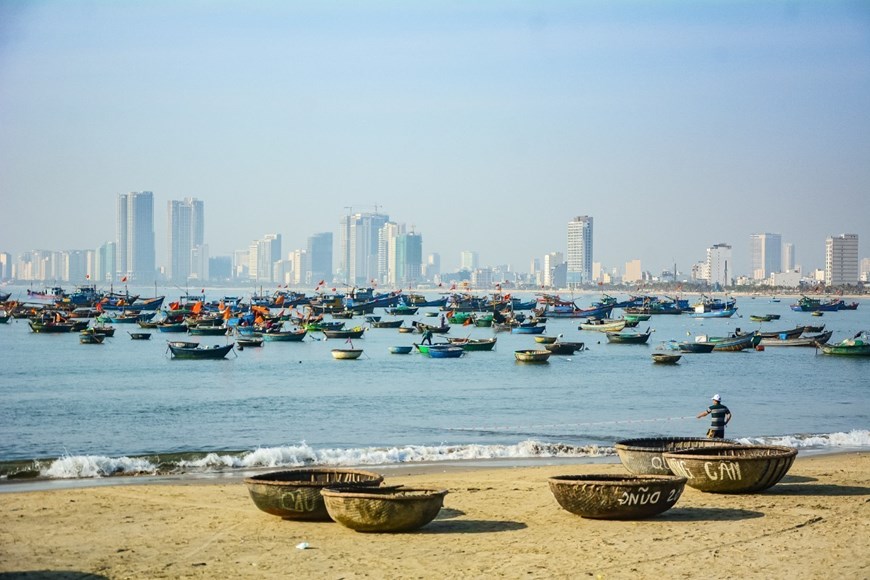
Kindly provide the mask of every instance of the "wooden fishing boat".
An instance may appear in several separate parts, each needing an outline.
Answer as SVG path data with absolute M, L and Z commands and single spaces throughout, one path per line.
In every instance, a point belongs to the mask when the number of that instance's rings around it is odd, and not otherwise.
M 818 343 L 818 347 L 824 355 L 851 356 L 863 357 L 870 356 L 870 337 L 865 333 L 860 333 L 854 337 L 847 339 L 835 344 L 828 344 Z
M 436 344 L 430 346 L 426 353 L 431 358 L 460 358 L 465 352 L 464 347 L 448 344 Z
M 715 344 L 710 342 L 702 341 L 685 341 L 677 343 L 677 346 L 680 351 L 684 353 L 709 353 L 713 351 Z
M 387 348 L 391 354 L 409 354 L 413 350 L 413 346 L 406 346 L 391 346 Z
M 322 330 L 323 334 L 328 338 L 334 339 L 337 338 L 341 339 L 356 338 L 361 338 L 366 329 L 367 328 L 358 326 L 350 329 L 332 330 Z
M 514 353 L 516 362 L 533 363 L 546 363 L 552 354 L 549 350 L 518 350 Z
M 325 322 L 323 321 L 303 323 L 299 325 L 304 329 L 310 332 L 328 330 L 338 330 L 344 327 L 345 323 L 340 321 Z
M 794 338 L 762 338 L 759 344 L 766 347 L 771 346 L 813 347 L 820 343 L 825 344 L 831 337 L 834 331 L 828 331 L 821 334 Z
M 651 335 L 652 329 L 648 328 L 645 333 L 631 332 L 607 332 L 606 335 L 608 342 L 618 344 L 646 344 Z
M 92 329 L 81 330 L 79 336 L 79 340 L 81 344 L 102 344 L 105 339 L 105 335 L 99 334 L 93 331 Z
M 817 326 L 807 325 L 803 326 L 802 333 L 818 333 L 823 332 L 826 325 L 825 324 Z
M 173 333 L 180 333 L 185 332 L 189 329 L 185 323 L 159 323 L 155 326 L 160 332 Z
M 246 347 L 262 347 L 264 340 L 261 335 L 252 335 L 251 336 L 241 337 L 236 340 L 239 350 L 241 350 Z
M 111 326 L 103 324 L 97 324 L 93 327 L 93 331 L 98 334 L 108 337 L 113 337 L 115 333 L 116 329 Z
M 272 342 L 282 341 L 283 342 L 299 342 L 303 340 L 307 334 L 308 331 L 304 329 L 299 330 L 281 331 L 268 331 L 262 333 L 262 337 L 265 341 Z
M 375 315 L 366 315 L 365 318 L 366 322 L 373 323 L 379 322 L 381 320 L 381 316 Z
M 193 336 L 218 336 L 227 334 L 227 329 L 222 326 L 217 326 L 199 325 L 188 328 L 188 333 Z
M 467 338 L 447 338 L 448 342 L 453 345 L 462 347 L 466 351 L 492 351 L 496 343 L 498 338 L 473 339 Z
M 551 344 L 557 341 L 558 337 L 554 336 L 536 335 L 534 339 L 536 343 L 545 344 Z
M 151 336 L 151 333 L 139 332 L 128 332 L 132 340 L 150 340 Z
M 572 355 L 577 351 L 582 351 L 585 347 L 585 343 L 581 342 L 562 342 L 558 341 L 551 344 L 547 344 L 543 347 L 555 355 Z
M 715 345 L 712 351 L 721 352 L 737 352 L 754 347 L 753 341 L 757 339 L 760 343 L 761 338 L 754 334 L 747 334 L 734 337 L 712 337 L 707 340 Z
M 774 319 L 769 315 L 750 315 L 750 320 L 756 322 L 768 322 L 770 321 Z
M 331 352 L 332 357 L 339 360 L 352 360 L 360 358 L 364 350 L 360 349 L 347 348 L 345 349 L 332 349 Z
M 334 319 L 352 319 L 355 314 L 353 310 L 346 310 L 339 312 L 332 312 L 330 316 Z
M 806 331 L 806 326 L 798 326 L 794 328 L 782 331 L 757 331 L 756 334 L 763 339 L 766 338 L 789 339 L 796 338 Z M 739 328 L 734 331 L 738 334 L 740 334 L 740 330 Z M 813 332 L 822 332 L 820 330 Z
M 223 359 L 235 347 L 234 343 L 230 343 L 226 345 L 215 345 L 211 347 L 204 346 L 197 343 L 187 343 L 183 346 L 178 346 L 176 342 L 169 342 L 168 347 L 172 358 L 183 359 Z M 191 344 L 195 344 L 195 346 L 188 346 Z
M 680 360 L 682 355 L 678 354 L 662 352 L 656 352 L 651 355 L 654 363 L 663 364 L 676 364 Z
M 702 311 L 694 311 L 689 313 L 690 316 L 694 318 L 729 318 L 737 312 L 737 307 L 733 308 L 727 308 L 718 310 Z
M 416 322 L 414 325 L 418 331 L 423 332 L 428 330 L 434 334 L 445 334 L 449 332 L 450 328 L 449 323 L 442 326 L 434 326 L 419 322 Z
M 392 308 L 387 308 L 386 311 L 389 314 L 399 316 L 408 315 L 412 315 L 416 314 L 419 309 L 418 307 L 400 306 Z
M 812 316 L 819 317 L 823 316 L 824 312 L 820 310 L 815 310 L 817 311 L 812 311 L 811 314 Z
M 578 329 L 583 330 L 605 332 L 617 332 L 623 330 L 626 326 L 626 320 L 622 319 L 614 320 L 594 319 L 590 319 L 579 325 Z
M 520 325 L 511 328 L 511 334 L 542 334 L 546 330 L 546 326 L 532 325 Z
M 417 329 L 413 327 L 399 327 L 398 330 L 399 333 L 412 333 L 416 332 Z
M 400 319 L 385 321 L 376 321 L 370 322 L 372 328 L 398 328 L 403 325 L 404 321 Z
M 628 313 L 622 317 L 627 321 L 632 321 L 636 322 L 647 321 L 651 319 L 651 314 L 634 314 Z
M 68 333 L 73 331 L 75 325 L 73 323 L 65 322 L 48 322 L 30 321 L 29 325 L 33 333 L 41 333 L 45 334 L 50 333 Z

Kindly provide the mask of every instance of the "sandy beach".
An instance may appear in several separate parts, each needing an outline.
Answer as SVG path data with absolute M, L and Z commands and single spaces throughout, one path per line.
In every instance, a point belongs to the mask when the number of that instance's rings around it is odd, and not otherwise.
M 288 522 L 257 510 L 242 481 L 109 486 L 0 494 L 3 524 L 0 528 L 0 571 L 3 577 L 105 578 L 444 578 L 580 578 L 680 577 L 685 578 L 870 578 L 870 456 L 864 452 L 799 458 L 783 481 L 766 492 L 753 495 L 712 495 L 688 488 L 673 509 L 654 518 L 640 521 L 605 521 L 580 518 L 559 508 L 548 488 L 547 478 L 555 474 L 624 473 L 621 464 L 588 464 L 444 471 L 436 467 L 423 473 L 401 469 L 385 471 L 387 482 L 441 487 L 450 490 L 437 519 L 418 532 L 388 535 L 356 533 L 335 523 Z

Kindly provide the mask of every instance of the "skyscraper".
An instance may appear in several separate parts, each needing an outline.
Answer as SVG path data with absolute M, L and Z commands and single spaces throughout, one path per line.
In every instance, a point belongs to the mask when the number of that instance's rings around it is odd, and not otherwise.
M 343 217 L 340 222 L 340 275 L 346 283 L 359 286 L 368 286 L 373 279 L 377 279 L 379 267 L 378 260 L 379 238 L 379 230 L 390 220 L 388 215 L 377 213 L 358 213 Z
M 117 246 L 116 267 L 116 275 L 119 281 L 126 277 L 128 282 L 147 283 L 153 282 L 155 275 L 155 255 L 153 209 L 153 193 L 148 191 L 119 194 L 116 215 L 116 242 Z
M 315 284 L 321 280 L 331 283 L 333 276 L 332 266 L 333 260 L 333 234 L 329 232 L 313 234 L 308 239 L 307 249 L 309 266 L 309 271 L 305 276 L 302 281 L 312 284 Z
M 825 285 L 830 286 L 853 285 L 859 281 L 859 266 L 858 251 L 859 247 L 857 234 L 842 234 L 839 236 L 826 238 L 825 279 Z
M 198 274 L 202 272 L 202 259 L 207 260 L 207 252 L 204 253 L 201 247 L 204 243 L 204 206 L 203 202 L 194 198 L 186 198 L 182 201 L 173 200 L 168 202 L 168 265 L 167 276 L 169 280 L 181 283 L 186 282 L 195 269 Z M 199 264 L 194 268 L 191 261 L 194 249 L 196 250 Z
M 460 255 L 460 270 L 469 271 L 476 271 L 479 267 L 479 256 L 477 252 L 473 251 L 462 251 Z
M 569 286 L 592 281 L 593 245 L 593 218 L 589 216 L 577 216 L 568 223 L 567 266 L 567 282 Z
M 709 285 L 714 286 L 727 287 L 731 285 L 730 280 L 733 275 L 732 266 L 732 247 L 724 242 L 713 246 L 707 249 L 707 257 L 705 271 Z
M 378 234 L 378 280 L 383 283 L 389 284 L 393 286 L 401 285 L 398 278 L 397 257 L 396 253 L 397 249 L 397 240 L 399 236 L 405 234 L 406 230 L 406 225 L 393 222 L 388 222 L 383 225 Z
M 396 282 L 399 287 L 412 287 L 422 280 L 422 236 L 412 231 L 406 234 L 401 234 L 397 237 L 396 244 Z
M 784 272 L 791 272 L 795 270 L 796 261 L 795 256 L 795 248 L 793 243 L 784 243 L 783 246 L 783 262 L 782 267 Z
M 782 243 L 780 234 L 762 233 L 762 234 L 750 234 L 750 244 L 752 268 L 752 278 L 758 280 L 766 279 L 772 273 L 781 271 L 782 264 L 781 253 Z
M 545 255 L 543 259 L 543 278 L 542 282 L 545 287 L 558 287 L 556 277 L 557 279 L 557 270 L 559 266 L 565 262 L 564 255 L 560 252 L 552 252 Z

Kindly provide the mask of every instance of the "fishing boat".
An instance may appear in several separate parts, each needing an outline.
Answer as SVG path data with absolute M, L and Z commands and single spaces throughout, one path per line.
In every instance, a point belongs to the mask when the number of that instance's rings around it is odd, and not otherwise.
M 188 328 L 188 333 L 193 336 L 216 336 L 225 335 L 227 332 L 227 328 L 221 326 L 200 325 L 196 326 L 192 326 Z
M 322 330 L 323 334 L 328 338 L 333 339 L 339 338 L 340 339 L 361 338 L 366 329 L 365 327 L 358 326 L 350 329 L 330 330 Z
M 733 308 L 729 308 L 716 310 L 702 311 L 695 310 L 694 312 L 690 313 L 690 316 L 694 318 L 729 318 L 737 312 L 737 307 Z
M 546 326 L 532 325 L 520 325 L 511 328 L 511 334 L 542 334 L 546 330 Z
M 632 322 L 638 322 L 647 321 L 651 319 L 652 314 L 630 314 L 630 313 L 623 316 L 624 320 Z
M 75 324 L 70 322 L 55 322 L 51 321 L 47 322 L 35 321 L 30 321 L 29 324 L 32 332 L 45 334 L 50 333 L 68 333 L 74 331 Z
M 239 350 L 241 350 L 245 347 L 260 347 L 264 344 L 264 339 L 261 334 L 256 335 L 250 335 L 238 338 L 236 342 L 239 347 Z
M 812 311 L 811 314 L 812 316 L 819 317 L 823 316 L 824 312 L 820 310 L 815 310 L 817 311 Z
M 534 342 L 542 344 L 551 344 L 557 341 L 558 337 L 555 336 L 538 335 L 534 337 Z
M 548 362 L 549 357 L 553 354 L 548 350 L 518 350 L 514 353 L 516 362 L 531 363 L 543 363 Z
M 412 315 L 416 314 L 419 309 L 418 307 L 402 306 L 397 306 L 393 308 L 387 308 L 386 311 L 389 314 L 397 316 Z
M 185 332 L 189 329 L 185 323 L 157 323 L 156 327 L 160 332 L 173 333 L 180 333 Z M 140 327 L 142 324 L 140 321 Z
M 797 326 L 796 328 L 780 331 L 757 331 L 756 334 L 762 338 L 771 338 L 786 339 L 797 338 L 806 331 L 807 326 Z M 736 334 L 741 334 L 740 330 L 738 327 L 735 331 Z M 821 332 L 821 328 L 820 330 L 814 332 Z
M 363 351 L 362 349 L 347 348 L 340 348 L 338 349 L 332 349 L 331 354 L 334 359 L 343 360 L 351 360 L 358 359 L 362 355 Z
M 707 340 L 715 345 L 712 351 L 721 352 L 738 352 L 749 348 L 753 348 L 756 344 L 760 343 L 761 338 L 757 335 L 753 333 L 740 335 L 733 337 L 711 337 Z M 753 341 L 758 341 L 755 345 Z
M 477 316 L 473 317 L 473 322 L 476 327 L 491 327 L 493 323 L 494 318 L 492 314 L 485 314 L 487 315 Z
M 329 330 L 338 330 L 344 327 L 345 323 L 340 321 L 325 322 L 323 321 L 318 321 L 314 322 L 301 323 L 300 326 L 304 329 L 311 332 Z
M 404 321 L 400 319 L 385 321 L 382 320 L 369 322 L 372 328 L 398 328 L 403 325 Z
M 828 355 L 865 357 L 870 356 L 870 335 L 865 332 L 856 334 L 855 337 L 847 339 L 835 344 L 828 344 L 818 343 L 818 347 L 822 353 Z
M 262 338 L 268 342 L 299 342 L 304 339 L 308 331 L 304 329 L 299 330 L 281 331 L 268 331 L 262 333 Z
M 150 340 L 151 336 L 151 333 L 141 332 L 131 332 L 127 331 L 132 340 Z
M 663 364 L 675 364 L 681 359 L 681 355 L 672 353 L 660 352 L 655 352 L 651 355 L 654 363 Z
M 400 346 L 389 346 L 388 351 L 392 354 L 409 354 L 413 350 L 413 346 L 407 346 L 404 345 Z
M 773 319 L 771 315 L 750 315 L 750 320 L 754 322 L 769 322 Z
M 677 343 L 677 348 L 684 353 L 709 353 L 713 351 L 715 344 L 710 342 L 702 341 L 686 341 Z
M 173 342 L 168 342 L 168 348 L 171 354 L 171 358 L 182 359 L 223 359 L 235 347 L 234 343 L 230 343 L 226 345 L 216 345 L 209 347 L 201 345 L 197 343 L 183 343 L 177 341 Z
M 623 330 L 626 326 L 627 322 L 623 319 L 615 320 L 607 320 L 590 318 L 585 323 L 581 323 L 578 328 L 579 330 L 583 330 L 603 332 L 617 332 Z
M 81 344 L 102 344 L 105 339 L 105 335 L 99 334 L 93 331 L 92 329 L 81 330 L 79 336 L 79 340 Z
M 449 332 L 450 328 L 449 324 L 447 324 L 440 326 L 429 325 L 421 322 L 417 322 L 413 324 L 421 333 L 428 330 L 434 334 L 445 334 Z
M 464 347 L 448 344 L 437 344 L 429 346 L 429 347 L 426 353 L 430 358 L 460 358 L 465 352 Z
M 584 350 L 586 344 L 582 342 L 562 342 L 558 341 L 553 343 L 545 345 L 544 348 L 555 355 L 573 355 L 575 352 Z
M 606 335 L 608 342 L 618 344 L 646 344 L 651 335 L 652 329 L 648 328 L 645 333 L 631 332 L 607 332 Z
M 826 325 L 821 325 L 816 326 L 808 325 L 804 325 L 802 331 L 804 333 L 819 333 L 823 331 Z
M 448 338 L 448 343 L 453 345 L 462 347 L 466 351 L 491 351 L 496 344 L 497 338 L 472 339 L 470 338 Z
M 765 347 L 785 346 L 800 347 L 815 347 L 818 343 L 825 344 L 831 337 L 834 331 L 828 331 L 820 334 L 795 338 L 762 338 L 759 344 Z

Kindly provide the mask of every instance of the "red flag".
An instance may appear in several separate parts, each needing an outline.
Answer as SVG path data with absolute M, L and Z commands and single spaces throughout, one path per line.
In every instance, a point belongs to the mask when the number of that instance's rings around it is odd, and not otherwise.
M 318 284 L 318 286 L 326 285 L 325 284 L 325 280 L 321 280 Z
M 88 279 L 90 279 L 90 274 L 86 274 L 86 279 L 90 280 Z
M 121 281 L 123 282 L 127 282 L 127 276 L 123 276 L 125 277 L 122 277 Z

